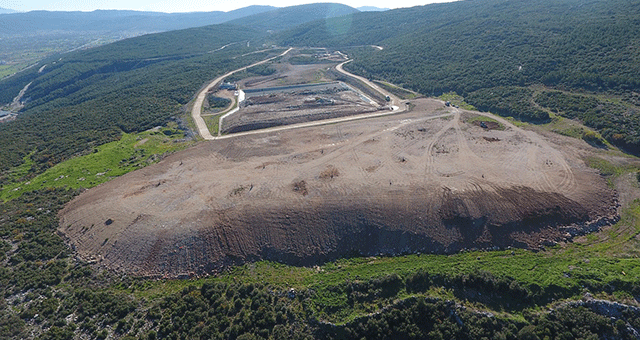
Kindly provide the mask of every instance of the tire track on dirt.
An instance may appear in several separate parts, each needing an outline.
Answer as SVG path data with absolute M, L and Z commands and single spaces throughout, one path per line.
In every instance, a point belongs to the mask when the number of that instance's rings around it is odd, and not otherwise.
M 525 160 L 527 165 L 527 170 L 532 173 L 536 174 L 534 182 L 533 188 L 540 191 L 555 191 L 553 183 L 550 180 L 546 173 L 546 169 L 542 166 L 539 157 L 539 148 L 534 143 L 528 147 L 527 151 L 527 159 Z
M 461 128 L 460 123 L 460 112 L 456 109 L 456 114 L 453 120 L 453 125 L 456 132 L 456 137 L 458 149 L 458 158 L 460 159 L 460 163 L 463 164 L 471 159 L 477 165 L 483 165 L 484 168 L 485 160 L 472 150 L 465 135 Z M 462 170 L 461 173 L 455 173 L 458 175 L 464 173 Z
M 563 179 L 561 183 L 560 182 L 560 187 L 564 190 L 570 193 L 574 193 L 578 187 L 577 181 L 576 181 L 574 172 L 569 165 L 564 159 L 560 158 L 560 164 L 563 170 L 561 175 Z
M 578 185 L 573 172 L 560 153 L 554 148 L 550 146 L 548 142 L 539 135 L 532 131 L 526 131 L 512 124 L 506 120 L 498 116 L 483 112 L 475 112 L 474 110 L 473 114 L 475 114 L 491 118 L 497 121 L 507 127 L 514 130 L 516 133 L 520 133 L 531 142 L 529 148 L 536 148 L 533 152 L 537 153 L 542 150 L 553 154 L 557 160 L 560 160 L 559 164 L 565 177 L 556 187 L 549 178 L 547 173 L 539 161 L 537 165 L 531 162 L 531 159 L 527 160 L 528 167 L 530 165 L 532 170 L 543 175 L 541 177 L 537 184 L 539 189 L 543 190 L 548 189 L 555 192 L 558 191 L 565 191 L 572 192 L 576 189 Z M 528 149 L 527 153 L 529 156 L 532 151 Z
M 361 162 L 360 158 L 358 154 L 358 149 L 362 146 L 363 146 L 366 141 L 370 140 L 371 139 L 366 139 L 365 141 L 358 143 L 354 147 L 350 148 L 351 150 L 353 160 L 364 183 L 368 183 L 371 182 L 371 174 L 365 170 L 364 166 Z M 338 130 L 340 130 L 340 126 L 337 126 Z
M 435 145 L 445 132 L 446 132 L 450 129 L 454 128 L 455 120 L 455 114 L 454 119 L 447 124 L 434 135 L 431 140 L 427 146 L 425 151 L 426 159 L 424 170 L 424 181 L 428 181 L 429 175 L 436 175 L 435 164 L 435 158 L 432 151 Z
M 545 170 L 547 172 L 552 171 L 557 172 L 557 177 L 560 177 L 560 180 L 556 183 L 553 184 L 553 189 L 561 191 L 567 193 L 573 193 L 577 187 L 577 183 L 573 171 L 569 165 L 563 157 L 557 151 L 550 154 L 544 164 L 550 168 Z

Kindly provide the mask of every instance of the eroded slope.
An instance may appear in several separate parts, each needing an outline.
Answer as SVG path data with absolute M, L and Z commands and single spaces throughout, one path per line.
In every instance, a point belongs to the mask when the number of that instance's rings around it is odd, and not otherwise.
M 533 132 L 522 130 L 499 118 L 504 129 L 493 123 L 482 124 L 469 119 L 478 114 L 443 108 L 439 101 L 422 99 L 411 113 L 326 126 L 211 141 L 173 155 L 157 164 L 126 175 L 83 193 L 70 203 L 60 214 L 60 230 L 68 236 L 80 255 L 109 267 L 140 275 L 177 275 L 215 271 L 229 264 L 259 259 L 267 259 L 307 265 L 344 255 L 413 252 L 452 252 L 463 248 L 516 246 L 533 247 L 606 222 L 615 217 L 615 196 L 596 172 L 586 167 L 583 162 Z

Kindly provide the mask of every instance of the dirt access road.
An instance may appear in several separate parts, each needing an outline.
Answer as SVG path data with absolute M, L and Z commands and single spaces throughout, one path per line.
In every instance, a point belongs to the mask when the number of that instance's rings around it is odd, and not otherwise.
M 239 72 L 255 66 L 263 64 L 277 58 L 285 55 L 294 48 L 289 48 L 281 54 L 255 63 L 227 73 L 217 78 L 200 91 L 197 96 L 191 111 L 192 118 L 196 124 L 199 134 L 206 140 L 212 140 L 216 138 L 211 135 L 201 115 L 202 113 L 202 106 L 207 93 L 213 87 L 227 77 L 237 72 Z
M 343 69 L 343 65 L 353 60 L 349 60 L 337 65 L 336 70 L 347 76 L 357 79 L 381 94 L 385 97 L 389 96 L 392 110 L 352 116 L 323 120 L 294 124 L 270 128 L 223 135 L 213 136 L 208 129 L 202 117 L 202 105 L 208 91 L 218 83 L 230 75 L 261 64 L 265 63 L 278 57 L 285 55 L 294 48 L 289 48 L 288 50 L 277 56 L 253 64 L 230 72 L 217 78 L 202 90 L 198 95 L 192 109 L 192 116 L 197 126 L 199 134 L 206 140 L 210 140 L 223 139 L 247 135 L 288 130 L 306 127 L 310 127 L 349 121 L 372 118 L 401 113 L 407 110 L 398 97 L 386 91 L 377 85 L 362 77 L 353 74 Z M 219 130 L 222 131 L 222 120 L 221 118 Z
M 391 100 L 390 99 L 390 103 L 396 113 L 404 111 L 404 109 L 400 110 L 401 104 L 401 100 L 396 96 L 383 89 L 377 85 L 365 78 L 360 76 L 355 75 L 343 69 L 343 65 L 352 61 L 353 60 L 349 60 L 336 66 L 336 70 L 346 75 L 356 79 L 364 83 L 376 91 L 380 93 L 384 96 L 388 96 Z
M 344 70 L 343 65 L 353 60 L 349 60 L 335 66 L 336 70 L 347 76 L 358 80 L 378 92 L 384 97 L 388 96 L 390 99 L 390 105 L 393 110 L 388 110 L 370 113 L 354 115 L 350 116 L 313 121 L 274 127 L 249 131 L 246 131 L 217 136 L 213 139 L 224 139 L 257 134 L 275 132 L 303 128 L 326 125 L 346 122 L 365 119 L 381 117 L 404 112 L 408 109 L 406 105 L 402 104 L 400 99 L 367 79 L 356 75 Z M 219 124 L 219 130 L 222 131 L 222 117 Z

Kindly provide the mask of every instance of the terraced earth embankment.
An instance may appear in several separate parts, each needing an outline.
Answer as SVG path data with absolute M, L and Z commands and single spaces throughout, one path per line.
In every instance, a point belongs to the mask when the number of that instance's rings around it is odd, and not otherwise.
M 542 245 L 567 240 L 574 235 L 614 221 L 617 215 L 615 194 L 595 170 L 589 168 L 569 150 L 531 131 L 523 130 L 498 117 L 492 119 L 500 124 L 478 125 L 478 113 L 446 108 L 439 100 L 419 99 L 411 112 L 382 117 L 307 128 L 242 136 L 201 143 L 193 148 L 176 153 L 156 164 L 105 183 L 78 196 L 60 214 L 60 231 L 65 234 L 80 256 L 110 268 L 138 275 L 175 277 L 219 271 L 229 265 L 260 259 L 266 259 L 299 265 L 310 265 L 343 256 L 389 254 L 412 252 L 450 253 L 466 248 L 521 247 L 536 248 Z

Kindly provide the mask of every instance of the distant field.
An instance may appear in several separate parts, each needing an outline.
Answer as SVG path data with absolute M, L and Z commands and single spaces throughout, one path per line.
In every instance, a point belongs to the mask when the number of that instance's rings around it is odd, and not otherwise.
M 0 78 L 3 78 L 7 76 L 11 75 L 15 73 L 21 69 L 25 67 L 24 66 L 18 65 L 8 65 L 4 64 L 6 65 L 0 65 Z
M 0 45 L 0 60 L 7 63 L 4 65 L 0 65 L 0 79 L 13 74 L 30 66 L 47 57 L 58 53 L 62 53 L 85 46 L 88 47 L 93 47 L 117 40 L 110 37 L 103 37 L 90 35 L 84 36 L 76 36 L 60 33 L 62 34 L 49 34 L 37 36 L 22 36 L 0 37 L 2 42 Z

